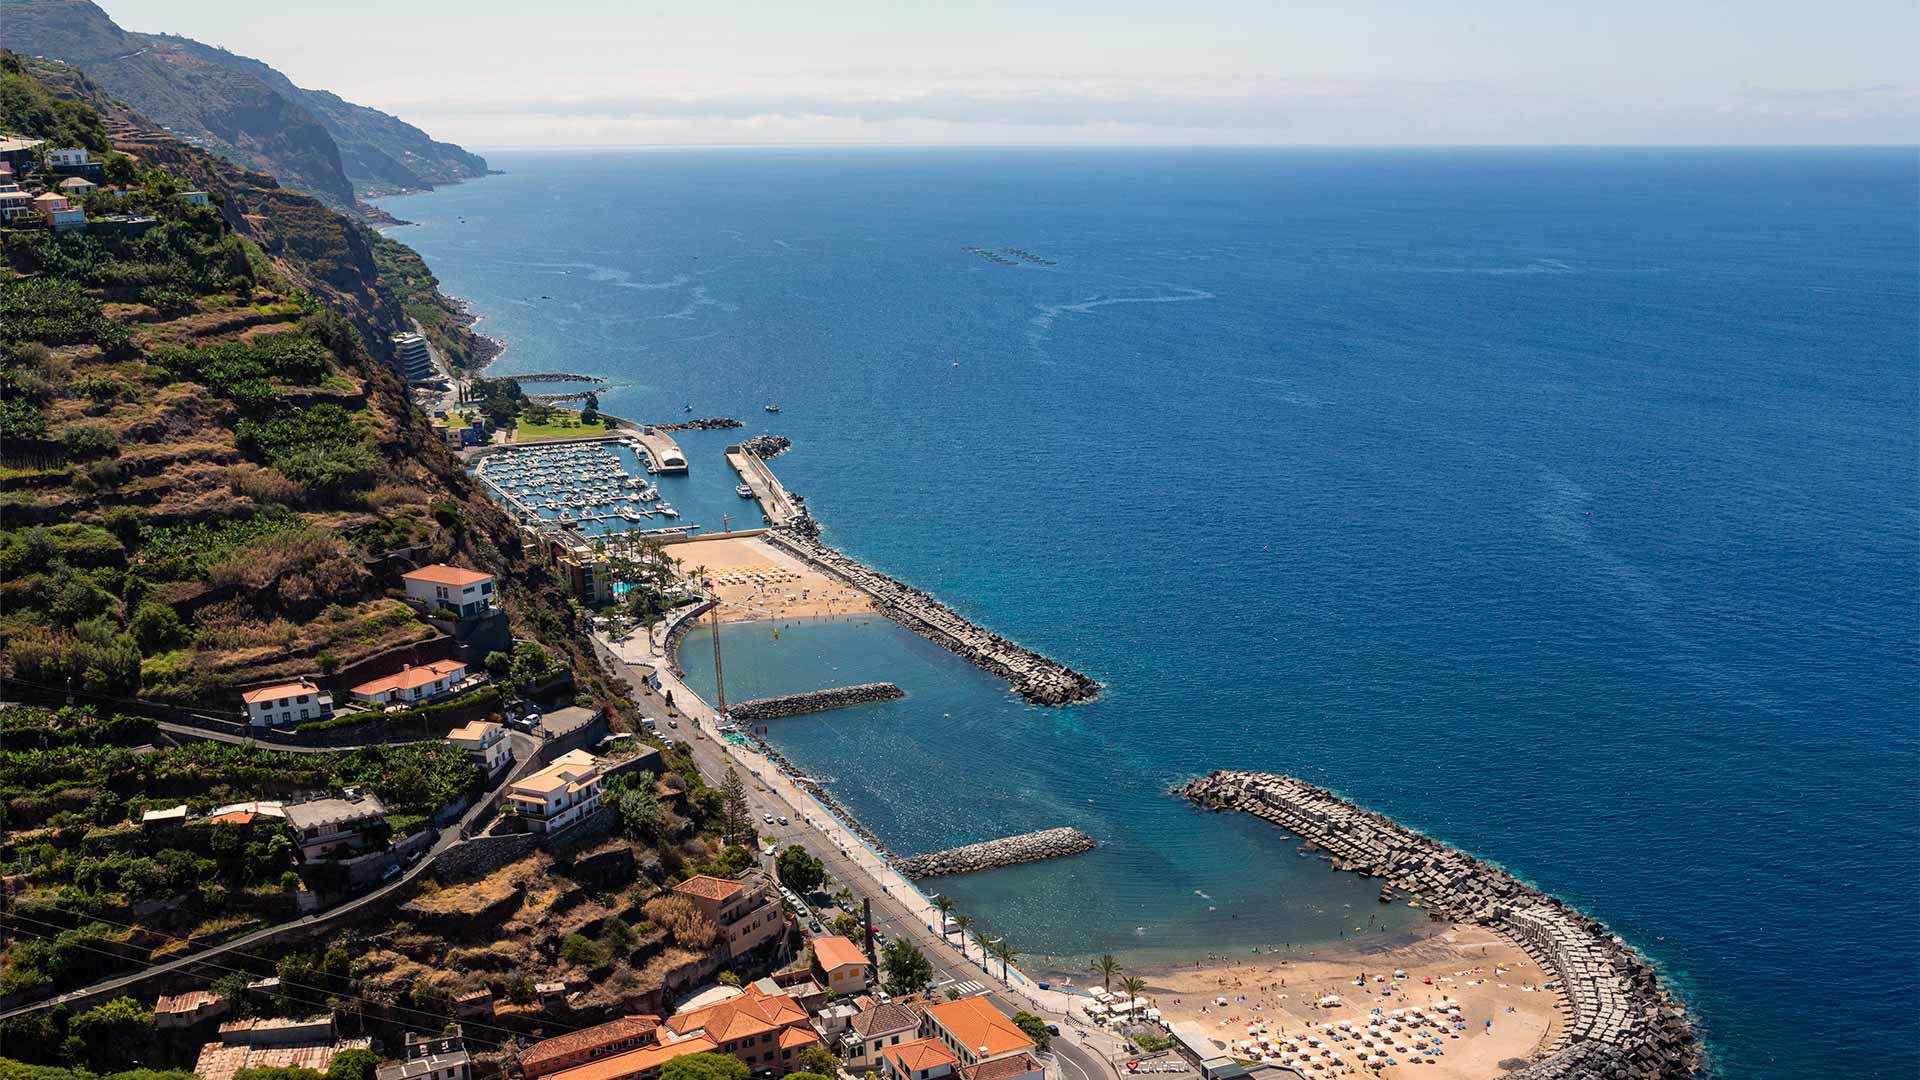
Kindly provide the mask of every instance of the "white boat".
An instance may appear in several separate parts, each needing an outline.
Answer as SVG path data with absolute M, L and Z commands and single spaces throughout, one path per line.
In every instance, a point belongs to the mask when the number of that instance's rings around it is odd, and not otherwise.
M 781 407 L 776 403 L 771 403 L 763 407 L 766 412 L 776 414 L 781 412 Z
M 754 498 L 754 493 L 748 485 L 743 483 L 736 487 L 736 493 L 739 497 L 749 499 Z

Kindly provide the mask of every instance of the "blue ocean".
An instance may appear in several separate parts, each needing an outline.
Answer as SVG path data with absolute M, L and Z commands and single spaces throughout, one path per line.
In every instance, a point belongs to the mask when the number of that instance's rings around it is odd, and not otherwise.
M 773 430 L 795 443 L 774 465 L 843 549 L 1106 683 L 1099 701 L 1070 709 L 1030 709 L 990 678 L 879 619 L 725 630 L 730 697 L 885 677 L 909 690 L 903 701 L 776 723 L 771 737 L 899 852 L 1072 823 L 1102 841 L 1091 855 L 945 882 L 941 887 L 1042 969 L 1106 950 L 1145 962 L 1396 934 L 1419 913 L 1384 907 L 1256 822 L 1192 812 L 1165 789 L 1212 767 L 1260 768 L 1302 775 L 1508 868 L 1598 916 L 1660 963 L 1700 1017 L 1720 1075 L 1912 1077 L 1920 1020 L 1920 356 L 1920 165 L 1904 150 L 1485 150 L 1340 151 L 714 151 L 491 154 L 502 175 L 384 204 L 414 225 L 396 230 L 510 347 L 492 373 L 568 370 L 605 376 L 604 409 L 639 420 L 731 414 L 750 429 L 687 436 L 695 472 L 674 501 L 711 528 L 740 507 L 719 449 L 743 434 Z

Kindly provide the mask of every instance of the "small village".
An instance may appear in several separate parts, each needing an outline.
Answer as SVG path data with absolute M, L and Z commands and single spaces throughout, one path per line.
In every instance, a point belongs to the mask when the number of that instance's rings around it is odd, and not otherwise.
M 43 140 L 0 134 L 0 224 L 16 228 L 44 228 L 56 233 L 92 230 L 137 237 L 159 222 L 154 215 L 128 212 L 115 205 L 123 186 L 106 176 L 105 163 L 81 147 L 48 147 Z M 211 205 L 207 191 L 185 190 L 175 195 L 185 205 L 203 207 Z

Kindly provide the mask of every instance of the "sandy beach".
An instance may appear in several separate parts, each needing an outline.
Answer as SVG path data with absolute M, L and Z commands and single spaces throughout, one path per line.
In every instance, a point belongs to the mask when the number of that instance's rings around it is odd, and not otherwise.
M 667 555 L 680 561 L 686 574 L 695 575 L 702 567 L 719 601 L 722 622 L 836 617 L 872 611 L 867 595 L 810 567 L 798 559 L 754 537 L 702 537 L 665 547 Z
M 1147 992 L 1168 1022 L 1194 1021 L 1237 1057 L 1292 1065 L 1309 1075 L 1416 1076 L 1447 1080 L 1475 1080 L 1502 1075 L 1501 1061 L 1532 1058 L 1544 1050 L 1559 1025 L 1559 993 L 1541 987 L 1550 977 L 1513 942 L 1479 926 L 1437 923 L 1422 929 L 1417 940 L 1378 950 L 1321 949 L 1297 960 L 1273 953 L 1133 972 L 1149 983 Z M 1279 1044 L 1279 1054 L 1256 1049 L 1257 1043 Z M 1449 1002 L 1459 1005 L 1457 1013 L 1442 1013 L 1439 1006 Z M 1377 1017 L 1379 1035 L 1369 1033 L 1369 1017 Z M 1373 1060 L 1365 1066 L 1358 1055 L 1364 1050 Z M 1427 1022 L 1413 1020 L 1417 1009 Z

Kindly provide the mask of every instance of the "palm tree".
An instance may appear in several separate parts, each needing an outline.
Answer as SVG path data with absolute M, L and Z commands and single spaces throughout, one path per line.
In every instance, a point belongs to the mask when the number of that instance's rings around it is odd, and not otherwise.
M 949 896 L 941 895 L 936 898 L 933 905 L 939 913 L 941 918 L 941 932 L 943 941 L 948 940 L 948 931 L 947 927 L 948 917 L 956 903 Z
M 1146 987 L 1145 981 L 1137 977 L 1130 976 L 1122 980 L 1122 989 L 1128 1000 L 1128 1006 L 1130 1010 L 1132 999 L 1139 997 L 1141 993 Z
M 960 943 L 964 960 L 968 955 L 968 943 L 971 929 L 974 923 L 972 917 L 963 913 L 953 918 L 961 937 Z
M 993 946 L 993 955 L 1002 962 L 1002 982 L 1007 981 L 1009 964 L 1021 955 L 1019 951 L 1008 943 L 1005 939 L 1002 939 Z
M 1091 970 L 1103 977 L 1103 990 L 1110 992 L 1112 978 L 1122 971 L 1122 966 L 1116 957 L 1111 954 L 1103 954 L 1092 963 Z

